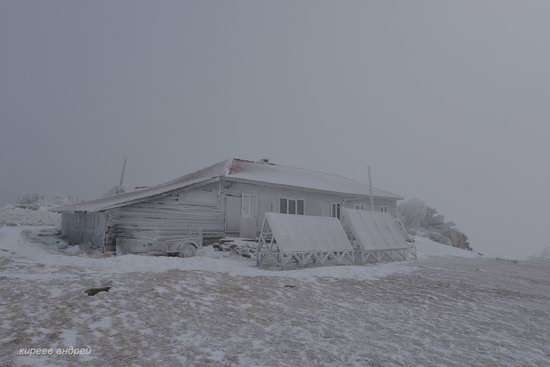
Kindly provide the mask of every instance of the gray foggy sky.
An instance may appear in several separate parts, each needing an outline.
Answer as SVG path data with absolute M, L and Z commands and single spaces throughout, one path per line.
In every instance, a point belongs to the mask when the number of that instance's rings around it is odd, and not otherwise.
M 255 159 L 269 157 L 272 162 L 333 172 L 367 182 L 367 165 L 372 165 L 375 185 L 407 197 L 424 199 L 469 235 L 474 249 L 493 256 L 520 257 L 550 245 L 548 237 L 550 172 L 548 168 L 550 128 L 550 1 L 270 1 L 5 1 L 0 1 L 0 205 L 14 201 L 20 192 L 53 192 L 86 198 L 97 197 L 117 183 L 123 154 L 129 156 L 126 183 L 130 185 L 156 184 L 230 157 Z

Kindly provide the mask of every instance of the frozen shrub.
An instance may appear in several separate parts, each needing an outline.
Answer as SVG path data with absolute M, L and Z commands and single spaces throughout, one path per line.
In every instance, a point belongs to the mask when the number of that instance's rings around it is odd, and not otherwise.
M 33 193 L 28 193 L 26 194 L 22 194 L 17 201 L 16 205 L 17 207 L 31 209 L 36 210 L 40 207 L 37 202 L 44 200 L 44 196 L 43 194 Z
M 451 221 L 445 222 L 445 215 L 438 214 L 436 209 L 430 207 L 423 201 L 419 199 L 412 199 L 401 203 L 398 207 L 398 214 L 409 233 L 429 238 L 433 241 L 443 244 L 467 249 L 471 250 L 467 236 L 455 227 L 455 223 Z
M 73 201 L 68 197 L 57 195 L 48 195 L 40 193 L 23 193 L 18 199 L 16 203 L 16 207 L 28 209 L 37 210 L 43 207 L 53 207 L 65 205 L 69 204 Z
M 546 247 L 539 253 L 528 256 L 529 261 L 535 262 L 550 263 L 550 247 Z

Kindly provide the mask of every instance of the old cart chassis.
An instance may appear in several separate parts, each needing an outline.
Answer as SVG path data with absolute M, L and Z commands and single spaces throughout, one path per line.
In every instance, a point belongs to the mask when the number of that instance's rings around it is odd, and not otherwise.
M 185 247 L 190 245 L 197 249 L 201 247 L 203 242 L 202 236 L 190 236 L 166 240 L 160 240 L 152 238 L 136 239 L 117 239 L 116 244 L 116 254 L 132 254 L 155 255 L 170 255 L 175 254 L 175 255 L 183 253 Z

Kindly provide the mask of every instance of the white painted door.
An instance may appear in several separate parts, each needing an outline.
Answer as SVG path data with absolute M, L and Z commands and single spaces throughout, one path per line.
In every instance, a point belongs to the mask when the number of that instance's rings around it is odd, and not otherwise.
M 242 193 L 242 209 L 241 214 L 240 233 L 240 237 L 247 238 L 256 238 L 257 228 L 257 196 L 254 194 L 246 194 Z
M 241 197 L 233 196 L 226 196 L 225 215 L 225 231 L 230 232 L 239 233 L 240 229 L 241 217 L 242 206 L 241 201 Z

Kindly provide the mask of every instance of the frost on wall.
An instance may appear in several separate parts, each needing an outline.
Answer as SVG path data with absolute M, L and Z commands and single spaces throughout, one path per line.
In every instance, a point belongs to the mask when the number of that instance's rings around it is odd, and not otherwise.
M 452 246 L 471 250 L 467 236 L 455 227 L 455 223 L 451 221 L 445 223 L 445 217 L 437 212 L 434 208 L 430 207 L 423 201 L 419 199 L 411 199 L 398 205 L 398 214 L 410 234 L 427 237 L 436 242 Z

